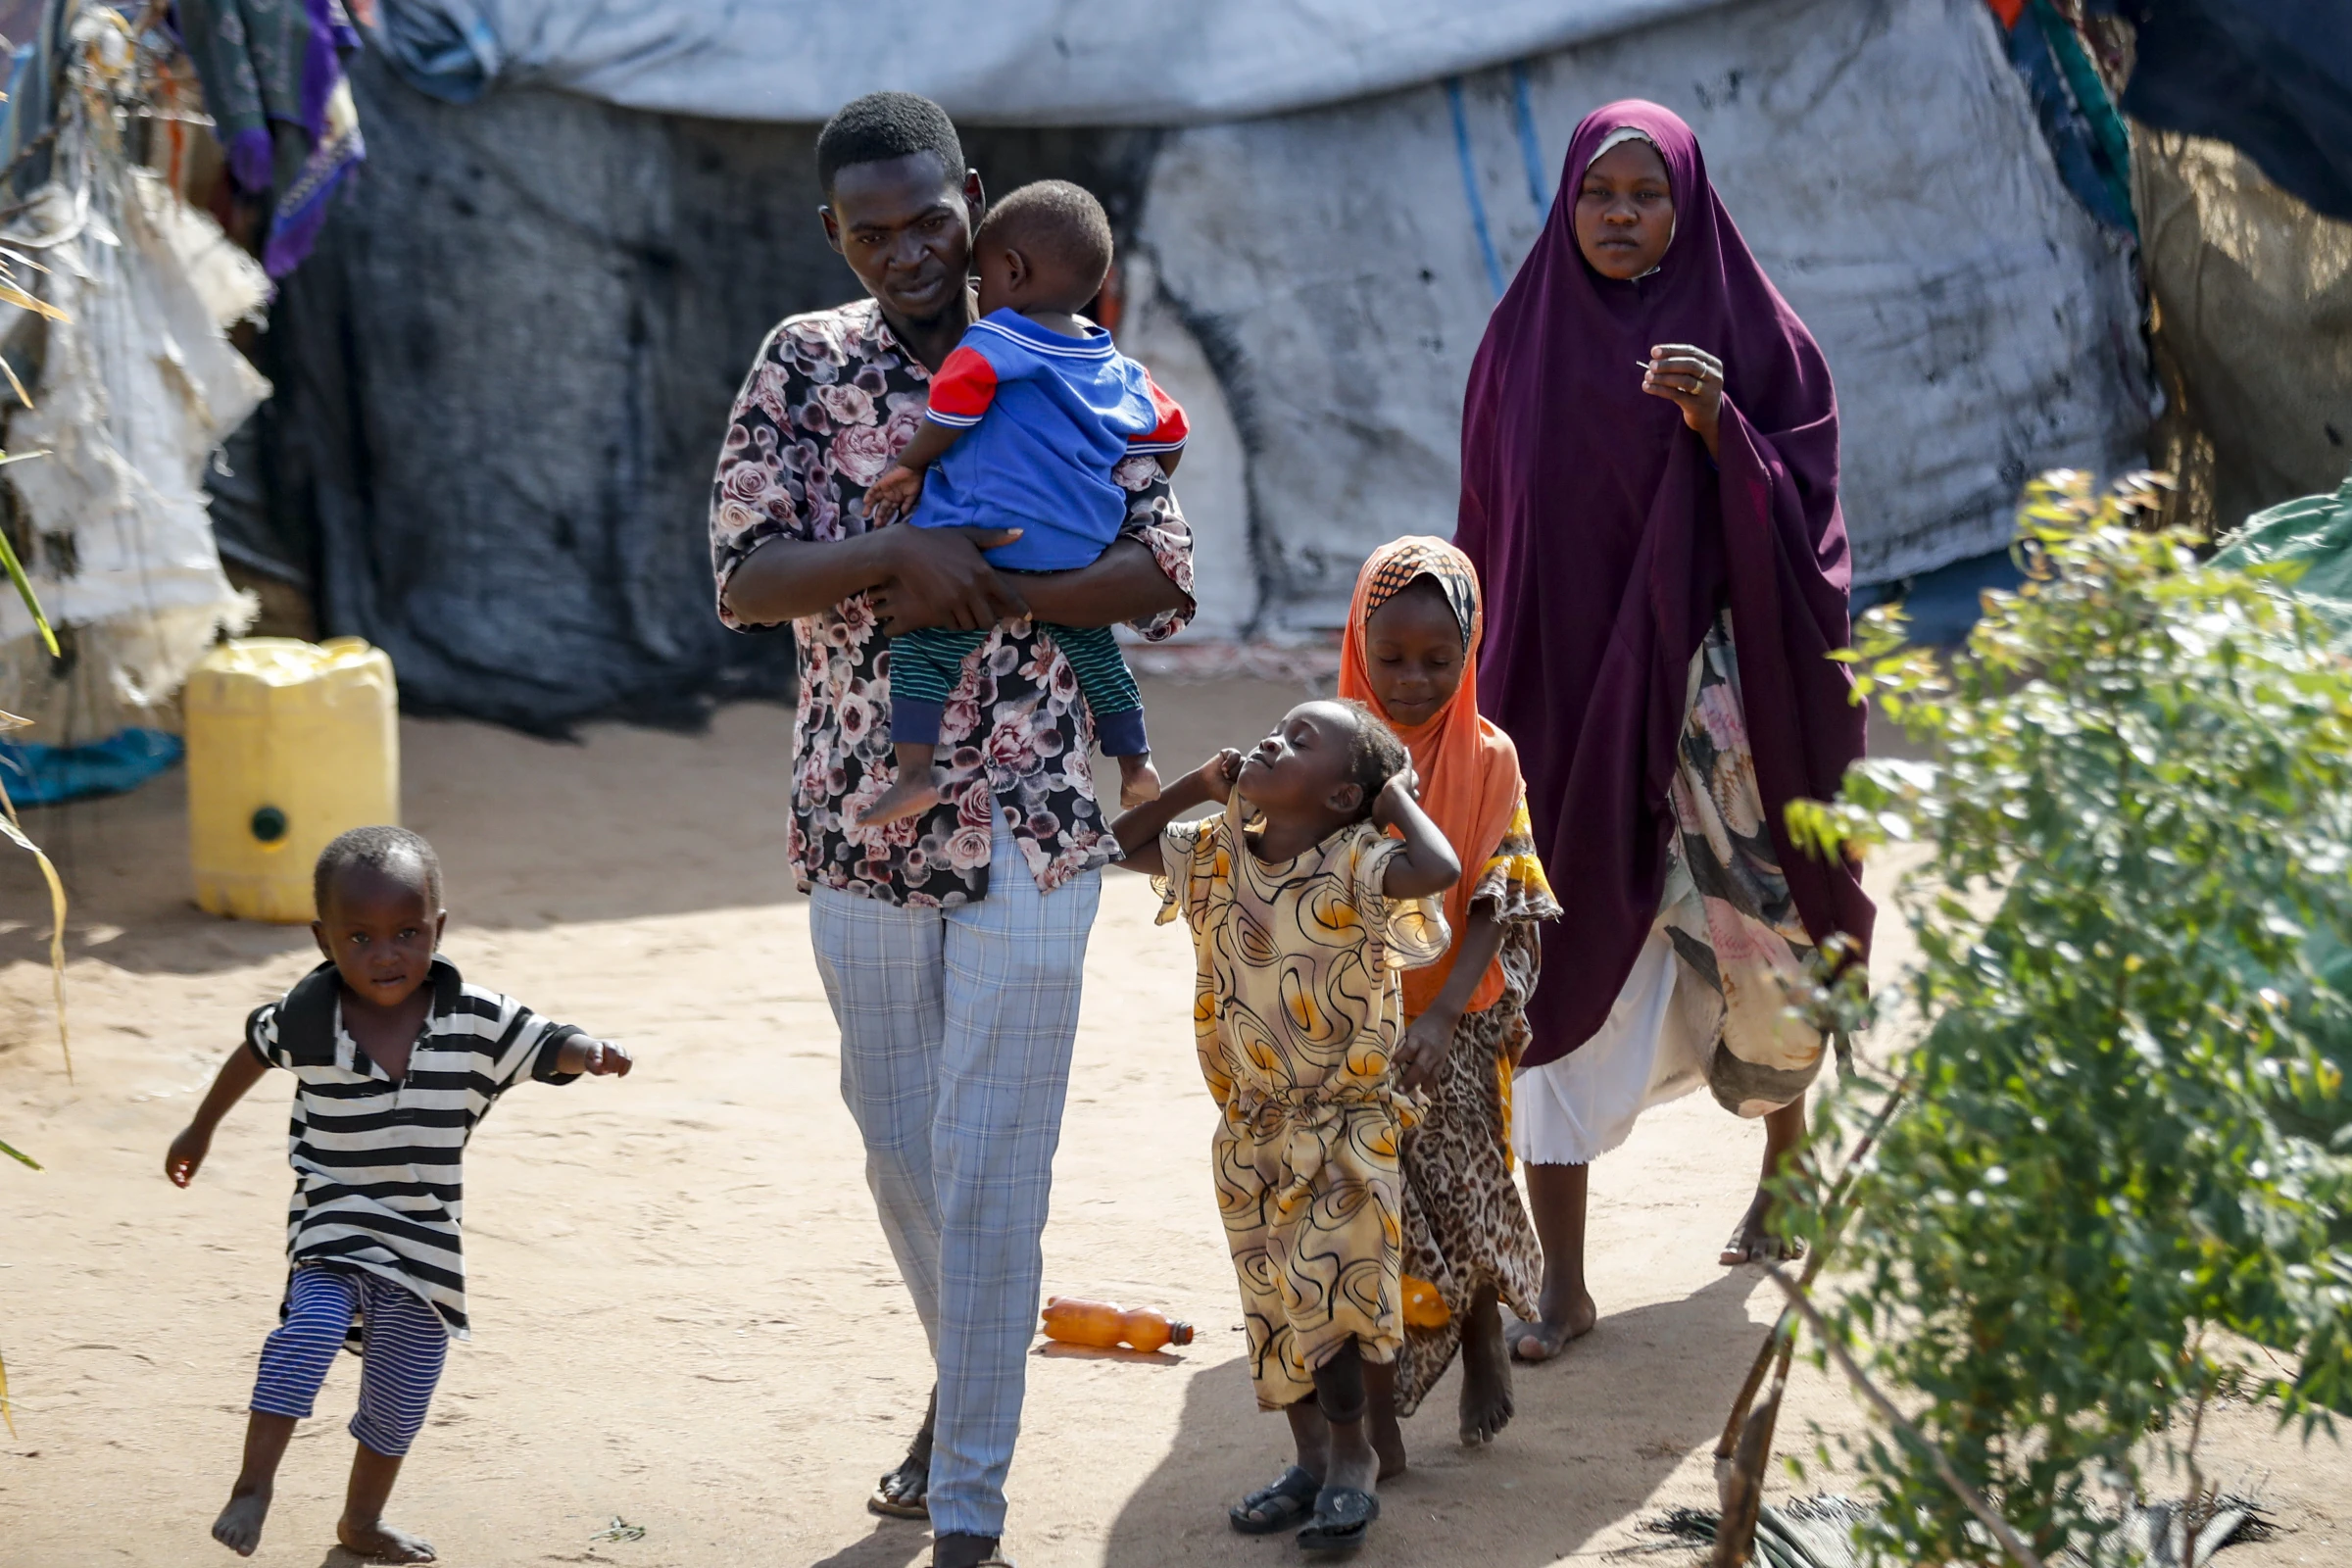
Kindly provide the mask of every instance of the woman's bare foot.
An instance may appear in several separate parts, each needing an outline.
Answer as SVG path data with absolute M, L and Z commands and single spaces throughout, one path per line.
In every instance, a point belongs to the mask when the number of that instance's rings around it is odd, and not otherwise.
M 1514 1323 L 1508 1331 L 1510 1350 L 1516 1360 L 1535 1364 L 1556 1357 L 1569 1344 L 1591 1332 L 1597 1320 L 1597 1307 L 1589 1293 L 1580 1291 L 1572 1300 L 1556 1303 L 1548 1295 L 1539 1301 L 1540 1313 L 1538 1321 Z
M 1746 1212 L 1719 1255 L 1719 1262 L 1728 1267 L 1758 1261 L 1787 1261 L 1802 1256 L 1802 1244 L 1774 1235 L 1775 1203 L 1767 1191 L 1759 1189 Z
M 860 828 L 879 827 L 925 812 L 940 804 L 943 794 L 926 769 L 919 775 L 902 775 L 859 818 L 855 825 Z
M 1161 792 L 1161 783 L 1155 767 L 1148 754 L 1115 758 L 1121 776 L 1120 804 L 1123 810 L 1130 810 L 1158 798 Z
M 271 1500 L 272 1488 L 265 1485 L 249 1490 L 238 1487 L 212 1527 L 213 1538 L 241 1556 L 251 1557 L 257 1549 Z
M 1459 1438 L 1466 1446 L 1490 1443 L 1512 1419 L 1515 1409 L 1509 1369 L 1510 1352 L 1503 1334 L 1499 1309 L 1493 1286 L 1482 1286 L 1473 1298 L 1463 1326 L 1461 1348 L 1463 1379 L 1459 1401 Z
M 345 1548 L 367 1561 L 384 1563 L 422 1563 L 437 1561 L 434 1549 L 425 1540 L 386 1524 L 379 1520 L 365 1524 L 356 1523 L 347 1515 L 338 1522 L 337 1538 Z

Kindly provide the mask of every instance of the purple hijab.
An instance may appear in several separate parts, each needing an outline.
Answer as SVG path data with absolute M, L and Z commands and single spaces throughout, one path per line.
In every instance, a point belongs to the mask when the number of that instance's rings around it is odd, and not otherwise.
M 1597 109 L 1578 126 L 1545 228 L 1493 315 L 1466 388 L 1458 544 L 1483 575 L 1489 629 L 1480 676 L 1480 707 L 1518 743 L 1538 848 L 1567 913 L 1544 928 L 1543 977 L 1531 1003 L 1530 1066 L 1570 1054 L 1603 1024 L 1658 912 L 1675 817 L 1669 801 L 1690 662 L 1719 607 L 1728 603 L 1760 795 L 1796 907 L 1816 943 L 1840 930 L 1868 945 L 1874 912 L 1852 865 L 1808 858 L 1788 843 L 1783 808 L 1794 797 L 1830 798 L 1864 746 L 1865 711 L 1851 704 L 1847 670 L 1825 656 L 1848 642 L 1849 553 L 1838 500 L 1838 419 L 1830 374 L 1815 341 L 1758 266 L 1709 183 L 1695 136 L 1676 114 L 1632 99 Z M 1658 270 L 1631 283 L 1603 279 L 1583 261 L 1572 220 L 1582 176 L 1610 131 L 1640 129 L 1663 155 L 1676 210 L 1676 234 Z M 1717 468 L 1673 403 L 1642 392 L 1640 363 L 1662 343 L 1692 343 L 1726 363 Z

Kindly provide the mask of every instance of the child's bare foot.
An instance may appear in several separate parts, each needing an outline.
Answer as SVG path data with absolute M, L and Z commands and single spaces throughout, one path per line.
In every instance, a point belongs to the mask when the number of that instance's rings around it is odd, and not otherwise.
M 348 1515 L 338 1521 L 337 1537 L 343 1546 L 366 1561 L 385 1563 L 422 1563 L 437 1561 L 433 1547 L 423 1539 L 376 1520 L 366 1524 L 355 1523 Z
M 942 799 L 942 792 L 925 770 L 925 774 L 901 777 L 866 810 L 855 825 L 863 828 L 877 827 L 917 815 L 939 805 Z
M 1161 792 L 1160 778 L 1149 756 L 1149 754 L 1116 758 L 1121 777 L 1120 805 L 1123 810 L 1130 810 L 1157 799 Z
M 214 1539 L 239 1555 L 251 1557 L 257 1549 L 271 1500 L 272 1489 L 267 1484 L 251 1490 L 237 1488 L 211 1529 Z
M 1463 1381 L 1459 1402 L 1459 1436 L 1465 1446 L 1487 1444 L 1510 1422 L 1515 1412 L 1509 1366 L 1510 1354 L 1504 1337 L 1494 1290 L 1491 1284 L 1476 1292 L 1464 1323 L 1462 1345 Z
M 1569 1344 L 1591 1332 L 1597 1319 L 1597 1308 L 1589 1293 L 1580 1292 L 1572 1301 L 1555 1301 L 1548 1295 L 1539 1301 L 1539 1320 L 1514 1324 L 1508 1335 L 1512 1354 L 1517 1360 L 1533 1363 L 1548 1360 L 1559 1354 Z

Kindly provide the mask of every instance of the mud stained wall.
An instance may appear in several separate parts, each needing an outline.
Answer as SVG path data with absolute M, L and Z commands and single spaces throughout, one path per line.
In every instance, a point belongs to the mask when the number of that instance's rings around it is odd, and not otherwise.
M 857 281 L 823 240 L 813 170 L 814 127 L 648 115 L 559 92 L 505 88 L 462 109 L 419 95 L 365 55 L 354 72 L 370 157 L 313 257 L 284 286 L 262 356 L 279 390 L 265 413 L 258 462 L 276 545 L 313 572 L 323 632 L 361 634 L 392 653 L 411 710 L 459 712 L 549 732 L 595 714 L 692 723 L 715 697 L 790 692 L 790 634 L 735 635 L 714 620 L 706 531 L 708 489 L 730 404 L 762 337 L 784 316 L 859 297 Z M 1153 133 L 977 129 L 965 146 L 992 190 L 1054 174 L 1087 183 L 1127 229 Z

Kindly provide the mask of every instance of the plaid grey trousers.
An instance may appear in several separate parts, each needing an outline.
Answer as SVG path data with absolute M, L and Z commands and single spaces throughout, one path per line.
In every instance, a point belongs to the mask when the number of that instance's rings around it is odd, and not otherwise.
M 999 812 L 987 897 L 948 910 L 904 907 L 821 887 L 811 893 L 812 945 L 841 1035 L 842 1092 L 865 1142 L 867 1177 L 886 1238 L 934 1348 L 940 1401 L 928 1495 L 934 1532 L 1001 1537 L 1005 1513 L 1004 1493 L 1025 1394 L 1026 1356 L 1038 1323 L 1044 1229 L 1078 1015 L 1084 956 L 1100 899 L 1100 871 L 1084 872 L 1048 896 L 1040 893 Z

